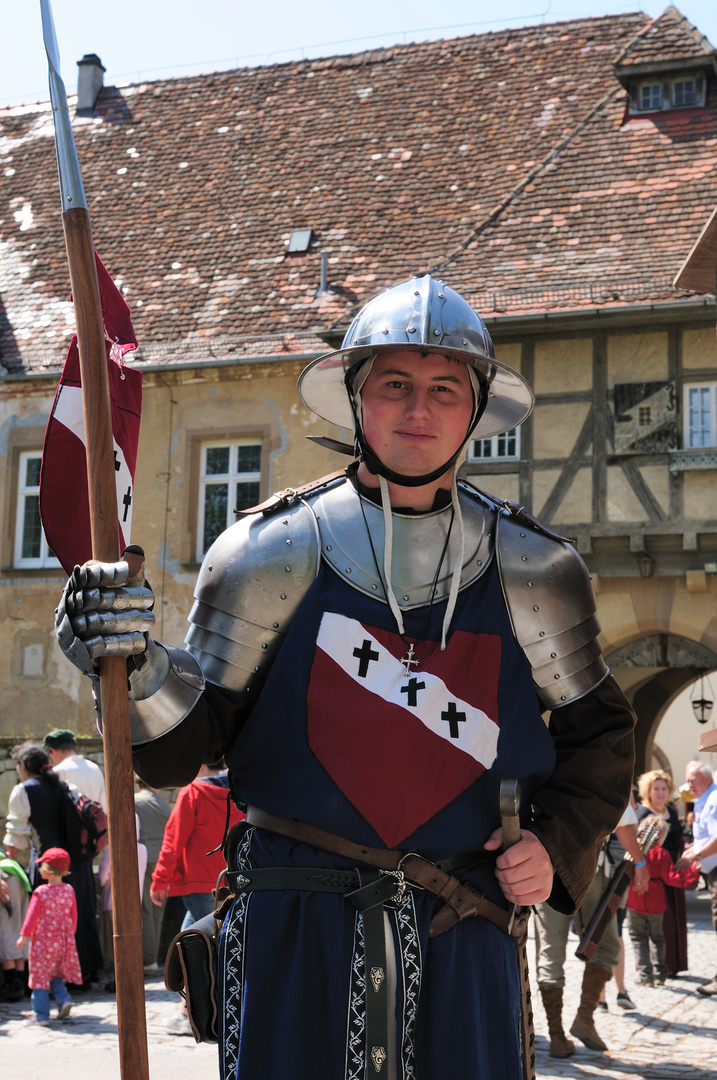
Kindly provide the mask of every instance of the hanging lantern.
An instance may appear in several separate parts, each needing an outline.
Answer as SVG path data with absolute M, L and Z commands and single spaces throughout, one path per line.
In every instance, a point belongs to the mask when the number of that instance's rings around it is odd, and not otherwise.
M 707 723 L 711 714 L 714 702 L 712 688 L 707 678 L 707 693 L 705 693 L 705 674 L 701 673 L 699 683 L 699 696 L 695 696 L 698 685 L 696 680 L 693 686 L 690 700 L 698 723 L 703 724 Z

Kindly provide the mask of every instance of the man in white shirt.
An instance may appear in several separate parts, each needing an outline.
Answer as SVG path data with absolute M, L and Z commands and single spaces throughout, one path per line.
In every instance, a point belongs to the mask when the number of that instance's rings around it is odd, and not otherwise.
M 56 728 L 45 736 L 44 747 L 53 762 L 54 770 L 65 782 L 73 784 L 83 794 L 94 801 L 99 802 L 106 813 L 107 809 L 104 776 L 98 765 L 78 754 L 76 750 L 76 738 L 72 731 Z
M 686 781 L 695 800 L 694 805 L 695 820 L 692 844 L 687 847 L 676 864 L 677 869 L 700 862 L 702 871 L 707 877 L 711 899 L 712 919 L 715 931 L 717 931 L 717 786 L 714 781 L 712 769 L 703 761 L 691 761 L 686 767 Z M 717 975 L 709 982 L 697 988 L 699 993 L 707 996 L 717 994 Z

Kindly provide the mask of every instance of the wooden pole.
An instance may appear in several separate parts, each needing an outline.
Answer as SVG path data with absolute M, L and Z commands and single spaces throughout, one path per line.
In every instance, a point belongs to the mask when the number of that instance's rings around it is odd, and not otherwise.
M 135 818 L 133 772 L 125 658 L 111 656 L 100 661 L 101 708 L 108 803 L 109 848 L 113 910 L 115 977 L 116 981 L 120 1067 L 123 1080 L 144 1080 L 149 1077 L 143 969 L 142 930 Z M 89 215 L 85 208 L 71 208 L 62 215 L 76 318 L 82 387 L 90 515 L 93 558 L 108 562 L 116 561 L 120 555 L 110 401 L 103 320 Z

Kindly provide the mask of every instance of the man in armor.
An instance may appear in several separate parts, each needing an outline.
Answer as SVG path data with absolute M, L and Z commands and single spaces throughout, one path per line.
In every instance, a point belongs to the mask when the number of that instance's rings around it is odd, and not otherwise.
M 111 652 L 127 654 L 136 769 L 152 786 L 186 784 L 201 764 L 226 756 L 234 798 L 247 809 L 247 824 L 231 839 L 229 882 L 236 896 L 223 925 L 220 950 L 221 1074 L 224 1080 L 309 1080 L 473 1076 L 488 1080 L 516 1080 L 530 1053 L 526 1009 L 518 1019 L 523 966 L 516 963 L 515 942 L 524 943 L 528 906 L 546 900 L 559 911 L 573 912 L 592 880 L 600 840 L 614 828 L 628 799 L 633 759 L 633 714 L 602 661 L 594 599 L 586 569 L 570 545 L 522 512 L 456 479 L 467 441 L 512 429 L 530 414 L 534 396 L 520 374 L 497 360 L 485 324 L 460 295 L 427 275 L 403 283 L 371 301 L 354 319 L 341 348 L 310 363 L 299 380 L 299 393 L 310 410 L 354 434 L 353 447 L 321 440 L 357 458 L 346 471 L 274 497 L 224 532 L 203 559 L 184 651 L 150 637 L 152 599 L 137 552 L 116 565 L 85 564 L 70 578 L 57 614 L 58 637 L 68 655 L 92 678 L 96 659 Z M 518 779 L 522 792 L 520 840 L 503 851 L 498 791 L 504 778 Z

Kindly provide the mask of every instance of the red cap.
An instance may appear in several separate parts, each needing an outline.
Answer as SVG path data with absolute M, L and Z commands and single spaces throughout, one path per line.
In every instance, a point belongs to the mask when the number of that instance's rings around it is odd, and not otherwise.
M 57 873 L 65 874 L 69 872 L 70 868 L 70 857 L 67 851 L 59 847 L 52 847 L 44 851 L 38 860 L 38 864 L 44 864 Z

